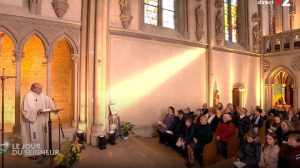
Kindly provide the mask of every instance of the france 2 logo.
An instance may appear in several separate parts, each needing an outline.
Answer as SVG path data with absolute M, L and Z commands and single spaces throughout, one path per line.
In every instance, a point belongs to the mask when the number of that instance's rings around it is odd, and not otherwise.
M 290 5 L 289 0 L 283 0 L 283 1 L 282 6 L 286 6 L 287 7 L 291 6 L 291 3 Z M 279 5 L 281 5 L 281 2 L 282 0 L 276 0 L 276 4 Z

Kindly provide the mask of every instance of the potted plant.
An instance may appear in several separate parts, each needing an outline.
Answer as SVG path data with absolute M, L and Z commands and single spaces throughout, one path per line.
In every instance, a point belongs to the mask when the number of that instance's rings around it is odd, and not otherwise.
M 122 137 L 123 135 L 124 139 L 127 139 L 130 131 L 132 131 L 133 127 L 135 126 L 129 122 L 121 122 L 121 129 Z

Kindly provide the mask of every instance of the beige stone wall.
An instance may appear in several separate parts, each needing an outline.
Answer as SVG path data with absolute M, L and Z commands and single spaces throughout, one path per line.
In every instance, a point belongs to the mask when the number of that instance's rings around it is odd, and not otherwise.
M 193 109 L 199 108 L 202 103 L 206 102 L 206 82 L 205 78 L 206 70 L 206 53 L 204 49 L 154 41 L 149 40 L 145 40 L 115 36 L 110 36 L 110 59 L 108 65 L 109 69 L 109 93 L 110 101 L 115 103 L 117 111 L 120 115 L 122 120 L 130 121 L 136 124 L 137 128 L 145 126 L 150 126 L 154 124 L 164 116 L 168 106 L 174 106 L 176 111 L 183 108 L 189 107 Z
M 65 40 L 61 40 L 56 43 L 56 44 L 53 57 L 51 69 L 51 95 L 53 98 L 57 107 L 57 108 L 61 108 L 64 110 L 59 113 L 59 116 L 62 122 L 63 126 L 71 126 L 74 109 L 73 110 L 74 105 L 73 82 L 73 64 L 72 57 L 70 53 L 70 50 L 66 41 Z M 57 126 L 57 116 L 53 117 L 54 121 L 54 125 Z
M 213 51 L 213 75 L 212 73 L 213 82 L 217 84 L 217 88 L 219 91 L 220 97 L 220 101 L 225 105 L 228 103 L 232 103 L 232 92 L 234 87 L 244 86 L 245 90 L 245 106 L 249 112 L 254 109 L 256 105 L 260 105 L 260 58 L 256 57 L 239 54 L 223 52 L 219 51 Z
M 60 20 L 65 21 L 80 22 L 81 20 L 81 0 L 70 0 L 68 1 L 69 7 L 66 13 L 62 19 L 59 19 L 55 13 L 52 6 L 52 0 L 41 0 L 41 11 L 40 15 L 36 15 L 29 12 L 28 2 L 27 4 L 25 0 L 10 0 L 8 1 L 4 0 L 0 0 L 0 13 L 10 14 L 20 16 L 39 18 L 46 19 Z
M 15 118 L 15 91 L 14 93 L 15 87 L 15 80 L 13 79 L 9 79 L 5 81 L 5 109 L 4 113 L 5 113 L 4 119 L 5 123 L 5 131 L 10 132 L 12 131 L 12 128 L 14 124 Z M 3 69 L 4 67 L 5 69 L 5 75 L 15 75 L 15 66 L 13 54 L 12 52 L 14 48 L 12 42 L 9 37 L 5 34 L 3 34 L 2 37 L 3 39 L 1 40 L 2 44 L 0 55 L 0 75 L 2 75 Z

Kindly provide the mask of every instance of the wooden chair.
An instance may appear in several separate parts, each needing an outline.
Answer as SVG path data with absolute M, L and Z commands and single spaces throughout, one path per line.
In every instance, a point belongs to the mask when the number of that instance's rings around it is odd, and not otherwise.
M 217 145 L 216 134 L 213 134 L 213 137 L 210 143 L 206 144 L 203 149 L 203 151 L 202 158 L 199 159 L 202 159 L 202 164 L 203 167 L 207 167 L 208 166 L 216 163 L 217 149 Z
M 239 148 L 238 150 L 239 145 L 238 132 L 238 131 L 235 127 L 235 132 L 233 136 L 229 139 L 228 143 L 228 147 L 227 156 L 229 158 L 235 157 L 237 155 Z

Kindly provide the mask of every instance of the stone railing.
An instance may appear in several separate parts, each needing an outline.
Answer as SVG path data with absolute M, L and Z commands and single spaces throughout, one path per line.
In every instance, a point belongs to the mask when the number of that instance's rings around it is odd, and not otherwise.
M 296 49 L 300 49 L 300 29 L 296 29 L 294 30 L 288 31 L 270 35 L 266 36 L 263 37 L 263 45 L 264 53 L 270 53 L 287 51 Z

